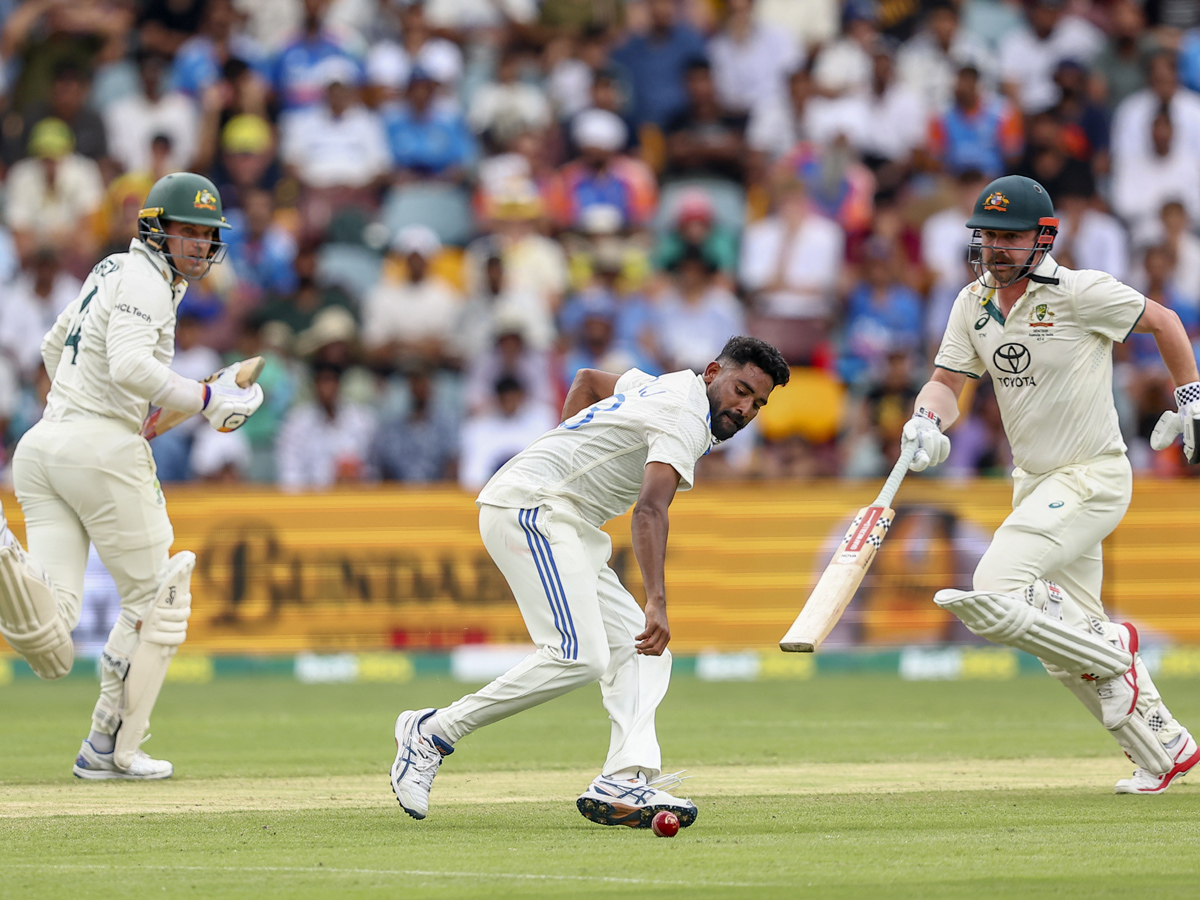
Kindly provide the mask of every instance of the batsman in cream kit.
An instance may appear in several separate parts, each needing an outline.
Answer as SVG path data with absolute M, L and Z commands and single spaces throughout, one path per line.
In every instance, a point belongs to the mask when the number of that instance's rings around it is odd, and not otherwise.
M 686 370 L 654 377 L 635 369 L 621 375 L 581 369 L 566 398 L 561 423 L 500 468 L 479 495 L 480 531 L 486 548 L 510 586 L 537 651 L 489 685 L 443 708 L 404 711 L 395 722 L 396 754 L 390 781 L 402 808 L 415 819 L 426 818 L 434 775 L 456 742 L 480 728 L 597 680 L 612 725 L 608 755 L 600 774 L 576 802 L 582 815 L 600 824 L 650 828 L 657 812 L 673 812 L 685 828 L 697 818 L 695 804 L 667 793 L 679 780 L 662 772 L 654 716 L 668 689 L 671 667 L 664 573 L 669 505 L 677 491 L 692 488 L 696 463 L 719 440 L 728 439 L 753 419 L 775 387 L 787 383 L 790 370 L 776 349 L 752 337 L 733 337 L 701 375 Z M 632 541 L 647 595 L 644 612 L 608 565 L 612 542 L 601 526 L 633 506 Z
M 958 399 L 967 379 L 990 373 L 1015 464 L 1013 508 L 975 570 L 973 591 L 942 590 L 933 599 L 980 637 L 1032 653 L 1109 731 L 1138 768 L 1115 785 L 1117 794 L 1159 794 L 1200 761 L 1198 744 L 1165 705 L 1138 653 L 1138 634 L 1133 624 L 1110 622 L 1100 601 L 1103 573 L 1101 541 L 1118 526 L 1130 502 L 1132 477 L 1113 399 L 1112 346 L 1137 331 L 1152 334 L 1175 385 L 1176 410 L 1165 411 L 1150 442 L 1161 450 L 1183 433 L 1185 454 L 1191 464 L 1200 461 L 1196 434 L 1200 408 L 1200 377 L 1187 333 L 1175 313 L 1101 271 L 1064 269 L 1050 255 L 1058 228 L 1051 199 L 1041 184 L 1020 176 L 1004 176 L 986 186 L 966 226 L 974 230 L 969 258 L 978 278 L 957 296 L 930 378 L 917 397 L 915 414 L 903 430 L 903 444 L 916 448 L 911 468 L 918 471 L 946 460 L 951 444 L 943 433 L 958 417 Z
M 261 387 L 188 380 L 169 370 L 174 355 L 176 312 L 190 281 L 203 278 L 225 254 L 219 231 L 227 228 L 218 191 L 206 177 L 176 172 L 155 182 L 139 215 L 139 234 L 126 252 L 114 254 L 98 263 L 45 338 L 40 352 L 52 383 L 43 417 L 19 442 L 12 461 L 15 490 L 25 518 L 29 550 L 25 552 L 0 515 L 0 633 L 42 679 L 62 678 L 74 665 L 71 632 L 78 623 L 90 541 L 121 592 L 122 609 L 103 650 L 100 669 L 101 688 L 88 737 L 83 742 L 72 771 L 82 779 L 162 779 L 174 773 L 171 762 L 150 758 L 140 747 L 170 660 L 186 636 L 194 555 L 189 551 L 168 555 L 174 537 L 149 446 L 141 431 L 151 405 L 186 414 L 203 413 L 216 430 L 238 428 L 262 403 Z

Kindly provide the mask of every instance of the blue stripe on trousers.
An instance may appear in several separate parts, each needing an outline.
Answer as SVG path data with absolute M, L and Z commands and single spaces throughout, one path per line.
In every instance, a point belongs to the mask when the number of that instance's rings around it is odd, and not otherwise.
M 570 658 L 578 659 L 578 641 L 566 596 L 548 540 L 539 533 L 535 528 L 533 533 L 535 539 L 543 548 L 545 558 L 548 562 L 553 575 L 552 585 L 556 586 L 562 610 L 570 630 L 570 640 L 569 644 Z M 533 509 L 533 521 L 536 525 L 537 509 Z
M 563 626 L 555 596 L 547 580 L 547 572 L 543 570 L 543 563 L 538 550 L 534 542 L 534 531 L 531 526 L 531 516 L 536 510 L 523 510 L 518 510 L 518 520 L 526 536 L 528 544 L 552 612 L 555 627 L 559 632 L 562 638 L 560 645 L 564 658 L 568 658 L 567 647 L 568 635 Z

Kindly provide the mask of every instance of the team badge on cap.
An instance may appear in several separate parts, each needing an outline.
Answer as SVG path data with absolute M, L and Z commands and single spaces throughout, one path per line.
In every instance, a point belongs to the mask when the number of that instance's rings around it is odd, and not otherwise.
M 985 198 L 983 206 L 984 210 L 1006 212 L 1010 202 L 1002 192 L 996 191 L 990 194 Z
M 193 204 L 195 208 L 216 211 L 217 207 L 217 198 L 212 192 L 206 189 L 202 189 L 196 193 L 195 199 Z

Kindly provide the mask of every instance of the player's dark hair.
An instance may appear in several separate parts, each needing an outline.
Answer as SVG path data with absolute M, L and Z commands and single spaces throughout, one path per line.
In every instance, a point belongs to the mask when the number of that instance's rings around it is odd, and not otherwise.
M 738 366 L 753 364 L 771 377 L 775 386 L 782 386 L 788 383 L 790 376 L 790 369 L 779 350 L 772 345 L 760 339 L 743 335 L 730 338 L 717 358 L 717 362 L 730 362 Z

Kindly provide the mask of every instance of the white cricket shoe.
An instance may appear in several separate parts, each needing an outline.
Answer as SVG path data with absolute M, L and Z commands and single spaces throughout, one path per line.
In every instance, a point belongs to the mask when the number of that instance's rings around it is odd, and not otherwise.
M 1136 769 L 1131 778 L 1119 780 L 1115 786 L 1115 794 L 1157 794 L 1165 792 L 1175 779 L 1182 777 L 1200 762 L 1200 750 L 1195 740 L 1188 732 L 1184 732 L 1178 740 L 1177 750 L 1167 749 L 1175 764 L 1166 774 L 1155 775 L 1141 768 Z
M 577 801 L 577 807 L 585 818 L 602 825 L 623 825 L 635 828 L 649 828 L 656 813 L 663 810 L 670 811 L 678 817 L 681 827 L 688 827 L 695 821 L 698 811 L 692 800 L 675 797 L 662 788 L 677 786 L 683 782 L 678 773 L 662 776 L 650 781 L 641 778 L 633 780 L 615 780 L 603 776 L 597 777 Z
M 170 778 L 173 773 L 173 765 L 168 761 L 151 758 L 142 750 L 136 750 L 131 765 L 126 769 L 118 768 L 113 760 L 113 752 L 103 753 L 96 750 L 90 742 L 85 738 L 73 767 L 73 774 L 78 778 L 90 780 L 107 780 L 114 779 L 137 780 L 156 780 Z
M 453 752 L 453 747 L 435 736 L 422 735 L 419 728 L 421 722 L 436 711 L 432 708 L 422 710 L 402 712 L 396 721 L 395 730 L 397 753 L 390 771 L 391 785 L 401 807 L 413 818 L 419 820 L 424 819 L 428 812 L 429 796 L 434 778 L 444 757 Z
M 1112 642 L 1121 649 L 1126 650 L 1131 654 L 1132 662 L 1127 672 L 1122 675 L 1097 683 L 1097 691 L 1100 701 L 1102 723 L 1106 729 L 1113 730 L 1119 728 L 1127 722 L 1135 710 L 1139 694 L 1136 664 L 1139 643 L 1138 634 L 1132 623 L 1120 623 L 1115 626 L 1116 635 Z

